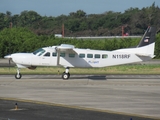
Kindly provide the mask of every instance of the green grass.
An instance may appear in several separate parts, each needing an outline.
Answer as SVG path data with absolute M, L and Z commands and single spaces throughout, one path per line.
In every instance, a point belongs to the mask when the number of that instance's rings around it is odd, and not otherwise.
M 142 65 L 136 64 L 138 65 L 128 65 L 114 66 L 110 67 L 96 68 L 70 68 L 70 73 L 73 74 L 103 74 L 101 75 L 110 74 L 160 74 L 160 65 Z M 65 68 L 61 67 L 38 67 L 34 70 L 32 70 L 25 68 L 20 70 L 22 74 L 62 74 L 64 72 Z M 0 67 L 0 74 L 15 74 L 16 72 L 16 67 L 10 67 L 12 68 L 4 67 Z

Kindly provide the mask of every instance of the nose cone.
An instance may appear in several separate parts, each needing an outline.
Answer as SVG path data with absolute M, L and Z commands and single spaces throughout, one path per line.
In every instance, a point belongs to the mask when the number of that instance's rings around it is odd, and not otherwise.
M 11 59 L 11 55 L 7 55 L 3 57 L 6 59 Z

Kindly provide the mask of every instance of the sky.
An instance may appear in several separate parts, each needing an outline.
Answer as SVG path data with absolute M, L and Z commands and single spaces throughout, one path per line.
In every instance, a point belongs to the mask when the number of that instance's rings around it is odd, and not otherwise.
M 150 7 L 155 1 L 155 5 L 159 7 L 160 7 L 160 0 L 0 0 L 0 13 L 6 13 L 6 11 L 9 11 L 13 14 L 11 15 L 19 14 L 23 11 L 28 10 L 26 11 L 30 11 L 31 10 L 36 12 L 42 16 L 52 16 L 56 17 L 62 15 L 69 15 L 69 13 L 74 12 L 75 12 L 78 10 L 82 10 L 88 14 L 101 14 L 108 11 L 118 12 L 122 12 L 122 13 L 126 10 L 132 7 L 133 8 L 137 8 L 141 9 L 144 7 Z

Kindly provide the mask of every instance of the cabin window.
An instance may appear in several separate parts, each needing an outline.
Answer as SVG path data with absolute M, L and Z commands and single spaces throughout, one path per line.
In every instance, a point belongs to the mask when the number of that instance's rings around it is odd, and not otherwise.
M 52 56 L 57 56 L 57 53 L 52 53 Z
M 96 58 L 100 58 L 100 54 L 95 54 L 94 57 Z
M 87 54 L 87 58 L 93 58 L 93 54 Z
M 85 58 L 85 54 L 79 54 L 79 58 Z
M 65 53 L 61 53 L 60 55 L 61 57 L 65 57 Z
M 69 54 L 69 57 L 74 58 L 75 56 L 75 54 Z
M 50 52 L 48 52 L 43 55 L 46 57 L 50 57 Z
M 108 58 L 108 55 L 106 54 L 102 54 L 102 59 L 104 59 Z

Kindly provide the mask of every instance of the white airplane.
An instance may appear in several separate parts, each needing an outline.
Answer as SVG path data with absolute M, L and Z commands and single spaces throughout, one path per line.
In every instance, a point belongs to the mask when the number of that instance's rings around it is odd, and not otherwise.
M 4 58 L 12 60 L 17 66 L 17 72 L 15 76 L 16 79 L 20 79 L 22 76 L 20 72 L 20 68 L 25 68 L 34 69 L 38 66 L 64 66 L 65 70 L 61 77 L 64 79 L 69 79 L 70 75 L 69 70 L 69 68 L 74 67 L 83 67 L 81 68 L 90 67 L 101 67 L 112 66 L 131 63 L 145 61 L 152 59 L 155 55 L 154 54 L 155 42 L 156 28 L 154 27 L 148 27 L 141 40 L 137 47 L 133 48 L 120 49 L 112 51 L 96 50 L 86 49 L 82 49 L 76 48 L 72 45 L 66 44 L 62 44 L 59 46 L 45 47 L 37 50 L 32 53 L 16 53 L 9 55 L 5 56 Z

